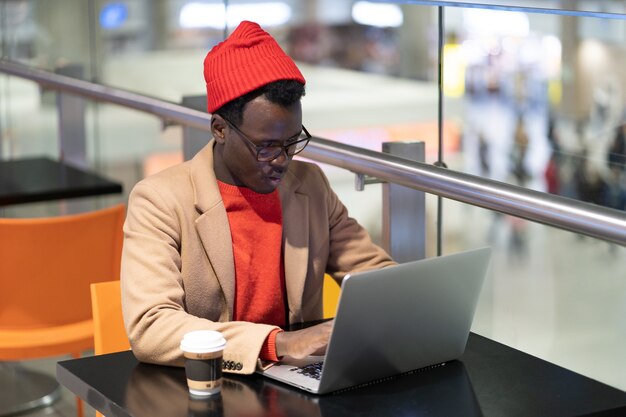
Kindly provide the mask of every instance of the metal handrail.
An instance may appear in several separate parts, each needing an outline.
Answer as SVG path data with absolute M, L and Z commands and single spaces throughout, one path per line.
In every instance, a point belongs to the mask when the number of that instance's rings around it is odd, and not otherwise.
M 445 7 L 455 7 L 469 9 L 487 9 L 503 11 L 510 11 L 543 14 L 551 14 L 565 16 L 626 20 L 626 14 L 612 11 L 611 7 L 604 7 L 605 5 L 586 2 L 581 2 L 559 1 L 556 4 L 552 2 L 549 3 L 544 0 L 529 1 L 527 0 L 370 0 L 376 2 L 415 5 Z
M 315 136 L 303 153 L 305 157 L 378 178 L 390 182 L 476 206 L 496 211 L 626 246 L 626 213 L 560 196 L 552 195 L 497 181 L 409 160 L 383 153 L 343 144 Z M 96 100 L 120 105 L 149 113 L 169 121 L 210 131 L 210 115 L 175 103 L 36 69 L 0 59 L 0 72 L 35 81 L 43 86 Z
M 545 193 L 485 178 L 417 162 L 380 152 L 373 151 L 315 137 L 302 153 L 305 157 L 378 178 L 383 180 L 476 206 L 497 211 L 566 230 L 587 235 L 626 246 L 626 213 L 564 197 Z
M 210 115 L 204 112 L 188 108 L 179 104 L 148 96 L 79 79 L 49 72 L 6 60 L 0 59 L 0 72 L 34 81 L 44 87 L 77 95 L 97 101 L 108 102 L 152 114 L 167 121 L 205 130 L 210 130 Z

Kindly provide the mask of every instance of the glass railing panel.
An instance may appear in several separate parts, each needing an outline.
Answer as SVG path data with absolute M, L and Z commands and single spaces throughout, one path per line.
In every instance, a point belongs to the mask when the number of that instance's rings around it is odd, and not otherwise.
M 34 82 L 1 74 L 0 82 L 0 159 L 9 159 L 21 156 L 46 155 L 58 155 L 58 139 L 56 117 L 56 94 L 52 91 L 46 91 Z M 52 39 L 44 39 L 42 25 L 38 23 L 37 1 L 0 1 L 0 55 L 2 59 L 16 61 L 29 65 L 35 65 L 41 61 L 39 57 L 42 50 L 42 42 L 52 42 Z M 52 48 L 46 48 L 51 52 Z
M 621 389 L 626 389 L 626 363 L 623 359 L 623 347 L 626 342 L 623 320 L 626 302 L 626 283 L 623 272 L 626 267 L 626 248 L 590 238 L 449 200 L 444 200 L 445 253 L 485 246 L 492 247 L 493 255 L 476 314 L 472 330 L 477 333 Z
M 445 9 L 444 90 L 446 95 L 445 116 L 458 121 L 463 137 L 461 152 L 447 152 L 445 160 L 453 169 L 621 210 L 626 209 L 626 194 L 624 125 L 625 121 L 623 60 L 625 55 L 626 20 L 571 16 L 450 7 Z M 619 388 L 626 388 L 622 322 L 625 287 L 623 278 L 626 248 L 494 212 L 444 199 L 443 224 L 444 253 L 486 245 L 495 249 L 491 267 L 472 329 L 480 334 Z M 461 100 L 462 107 L 446 105 L 450 99 Z M 582 7 L 590 2 L 575 2 Z
M 180 137 L 170 138 L 172 132 L 181 128 L 179 127 L 164 128 L 162 121 L 154 116 L 115 105 L 107 104 L 98 104 L 94 114 L 97 119 L 97 128 L 94 132 L 93 153 L 97 166 L 98 171 L 107 177 L 123 184 L 124 196 L 128 194 L 136 182 L 145 176 L 156 172 L 166 167 L 162 161 L 168 158 L 175 158 L 176 163 L 182 161 Z
M 64 0 L 57 2 L 26 0 L 0 2 L 0 53 L 3 59 L 42 69 L 78 79 L 93 80 L 96 74 L 95 65 L 96 48 L 92 41 L 90 14 L 94 1 Z M 68 156 L 74 152 L 62 146 L 59 100 L 61 96 L 58 92 L 43 87 L 34 82 L 17 77 L 2 75 L 0 79 L 0 103 L 3 110 L 0 116 L 0 158 L 4 160 L 21 160 L 43 156 L 55 160 L 73 160 Z M 86 100 L 79 101 L 64 109 L 65 114 L 76 122 L 86 147 L 85 155 L 75 166 L 93 172 L 98 169 L 95 154 L 98 145 L 95 141 L 97 120 L 94 116 L 95 105 Z M 22 204 L 2 207 L 2 215 L 11 217 L 42 216 L 81 211 L 100 206 L 97 198 L 82 198 L 69 201 L 58 201 Z
M 7 159 L 18 157 L 35 156 L 39 155 L 48 156 L 58 156 L 58 139 L 56 97 L 56 92 L 42 90 L 39 85 L 33 82 L 15 77 L 0 75 L 0 96 L 1 104 L 0 125 L 1 141 L 0 158 Z
M 102 79 L 105 84 L 179 103 L 185 95 L 205 94 L 202 70 L 202 62 L 207 51 L 214 45 L 224 39 L 223 15 L 224 1 L 189 2 L 164 0 L 154 1 L 136 0 L 131 2 L 114 2 L 102 5 L 97 9 L 99 20 L 96 35 L 97 42 L 101 45 L 100 64 L 102 71 Z M 119 16 L 121 12 L 121 18 L 107 20 L 105 16 Z M 115 7 L 122 9 L 117 13 Z
M 462 109 L 446 105 L 446 116 L 460 121 L 463 137 L 463 157 L 453 165 L 456 169 L 539 190 L 624 210 L 626 202 L 626 157 L 624 84 L 623 62 L 626 55 L 626 20 L 475 9 L 446 8 L 446 37 L 444 57 L 446 101 L 453 96 L 463 102 Z
M 428 140 L 427 152 L 436 152 L 436 86 L 432 82 L 433 71 L 432 56 L 436 43 L 428 34 L 433 25 L 422 25 L 415 31 L 415 23 L 431 22 L 434 8 L 411 8 L 409 17 L 386 28 L 375 22 L 360 23 L 355 20 L 352 2 L 273 2 L 262 7 L 278 7 L 275 13 L 255 13 L 249 1 L 230 1 L 225 12 L 232 24 L 225 29 L 230 32 L 238 21 L 245 18 L 257 20 L 264 16 L 282 17 L 281 21 L 263 22 L 264 26 L 300 64 L 307 80 L 307 95 L 303 101 L 305 123 L 314 134 L 378 150 L 384 141 L 407 140 Z M 86 79 L 180 103 L 184 96 L 205 95 L 202 62 L 207 51 L 224 38 L 225 28 L 209 18 L 212 14 L 193 12 L 193 7 L 215 8 L 216 14 L 224 6 L 222 2 L 136 1 L 105 3 L 90 1 L 76 5 L 74 0 L 65 0 L 53 6 L 43 1 L 28 1 L 30 12 L 25 18 L 29 25 L 45 30 L 49 42 L 58 46 L 45 53 L 40 43 L 33 42 L 35 53 L 28 63 L 54 71 L 61 63 L 82 67 Z M 126 122 L 116 123 L 102 112 L 102 105 L 94 104 L 89 113 L 89 159 L 105 166 L 110 146 L 102 142 L 118 124 L 132 132 L 152 129 L 150 125 L 131 127 Z M 180 130 L 168 128 L 155 139 L 140 135 L 126 139 L 133 142 L 129 149 L 145 148 L 145 155 L 134 154 L 134 165 L 142 166 L 148 158 L 164 149 L 167 153 L 180 136 Z M 458 145 L 458 129 L 451 125 L 454 144 Z M 65 25 L 61 18 L 72 15 L 72 24 Z M 400 54 L 400 42 L 407 56 Z M 65 42 L 72 35 L 80 38 Z

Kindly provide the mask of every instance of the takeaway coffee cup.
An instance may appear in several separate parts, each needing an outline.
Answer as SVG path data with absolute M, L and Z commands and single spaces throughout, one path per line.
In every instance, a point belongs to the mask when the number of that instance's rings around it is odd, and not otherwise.
M 180 347 L 184 354 L 186 376 L 190 394 L 198 396 L 207 396 L 219 393 L 221 389 L 222 381 L 222 362 L 223 350 L 226 344 L 224 337 L 220 332 L 207 330 L 200 330 L 190 332 L 185 334 L 181 342 Z

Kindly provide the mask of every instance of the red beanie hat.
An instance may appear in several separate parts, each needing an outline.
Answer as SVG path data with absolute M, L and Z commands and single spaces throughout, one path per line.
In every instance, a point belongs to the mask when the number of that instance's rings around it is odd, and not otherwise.
M 304 84 L 305 80 L 295 63 L 281 48 L 273 37 L 265 31 L 256 23 L 243 20 L 227 39 L 213 47 L 206 56 L 204 62 L 204 75 L 207 91 L 207 104 L 208 112 L 212 113 L 223 105 L 249 92 L 275 81 L 287 79 L 296 80 Z

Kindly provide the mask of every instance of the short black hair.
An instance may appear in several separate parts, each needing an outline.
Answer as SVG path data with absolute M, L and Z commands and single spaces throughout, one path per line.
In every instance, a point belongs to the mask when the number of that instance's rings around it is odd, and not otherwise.
M 289 107 L 301 99 L 305 94 L 305 86 L 301 82 L 294 80 L 278 80 L 265 85 L 228 102 L 213 112 L 219 115 L 238 126 L 243 122 L 243 112 L 246 104 L 259 96 L 264 95 L 270 101 L 285 107 Z

